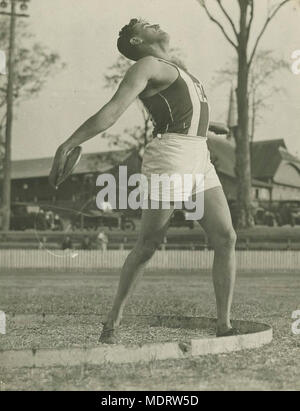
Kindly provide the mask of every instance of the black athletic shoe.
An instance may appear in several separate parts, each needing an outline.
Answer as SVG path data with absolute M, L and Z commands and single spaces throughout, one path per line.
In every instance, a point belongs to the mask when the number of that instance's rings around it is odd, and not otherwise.
M 117 344 L 118 342 L 118 337 L 116 331 L 116 329 L 111 327 L 107 326 L 107 323 L 103 323 L 103 328 L 99 338 L 99 342 L 105 344 Z
M 240 334 L 239 330 L 235 328 L 232 328 L 227 331 L 223 333 L 219 333 L 219 332 L 216 333 L 216 337 L 226 337 L 238 335 Z

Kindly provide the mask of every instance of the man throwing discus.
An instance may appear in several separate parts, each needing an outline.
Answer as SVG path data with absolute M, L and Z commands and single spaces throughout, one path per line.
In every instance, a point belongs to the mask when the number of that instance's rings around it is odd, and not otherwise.
M 228 336 L 238 333 L 231 325 L 230 315 L 236 271 L 235 250 L 236 234 L 233 228 L 229 208 L 220 182 L 210 158 L 210 154 L 207 145 L 207 134 L 209 127 L 209 106 L 203 86 L 195 77 L 172 62 L 169 53 L 169 35 L 161 29 L 159 25 L 132 18 L 128 25 L 124 26 L 120 32 L 117 43 L 118 51 L 135 62 L 127 72 L 112 99 L 77 129 L 58 149 L 54 161 L 50 179 L 53 184 L 63 172 L 67 154 L 76 147 L 112 126 L 136 98 L 140 99 L 151 116 L 154 126 L 153 139 L 145 148 L 142 167 L 142 172 L 150 182 L 152 174 L 204 175 L 203 181 L 199 184 L 195 181 L 192 187 L 187 188 L 174 184 L 169 192 L 151 191 L 150 198 L 159 202 L 163 202 L 172 197 L 174 201 L 186 200 L 200 193 L 204 196 L 204 213 L 199 222 L 205 231 L 214 250 L 214 259 L 212 268 L 217 310 L 217 336 Z M 174 207 L 142 209 L 141 227 L 137 243 L 126 259 L 122 269 L 118 289 L 101 333 L 99 341 L 103 343 L 118 343 L 117 331 L 125 305 L 135 286 L 144 267 L 154 254 L 164 238 Z

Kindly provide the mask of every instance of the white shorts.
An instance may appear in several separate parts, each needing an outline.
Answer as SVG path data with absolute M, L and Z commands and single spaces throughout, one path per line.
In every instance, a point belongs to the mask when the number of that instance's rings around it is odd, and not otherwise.
M 214 187 L 221 186 L 220 180 L 210 159 L 210 153 L 207 146 L 207 137 L 193 136 L 171 133 L 166 133 L 153 139 L 146 147 L 143 158 L 142 169 L 142 174 L 146 177 L 146 181 L 141 182 L 141 190 L 145 195 L 147 192 L 147 198 L 157 201 L 186 201 L 190 198 L 192 194 L 200 193 Z M 173 182 L 168 184 L 166 180 Z M 160 183 L 157 184 L 158 178 Z

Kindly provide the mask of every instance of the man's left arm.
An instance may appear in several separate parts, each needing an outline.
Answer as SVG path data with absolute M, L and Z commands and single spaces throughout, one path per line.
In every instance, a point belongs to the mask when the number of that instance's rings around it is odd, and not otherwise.
M 210 122 L 209 125 L 209 131 L 214 133 L 217 134 L 226 134 L 226 136 L 229 132 L 229 128 L 225 125 L 221 123 L 214 122 Z

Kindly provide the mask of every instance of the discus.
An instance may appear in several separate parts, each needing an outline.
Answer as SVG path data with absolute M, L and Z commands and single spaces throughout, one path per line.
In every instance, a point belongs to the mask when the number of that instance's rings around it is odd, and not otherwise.
M 76 147 L 69 151 L 67 155 L 66 161 L 64 166 L 63 173 L 57 178 L 55 185 L 57 189 L 59 185 L 60 185 L 71 175 L 78 164 L 81 158 L 82 153 L 82 149 L 81 146 L 76 146 Z

